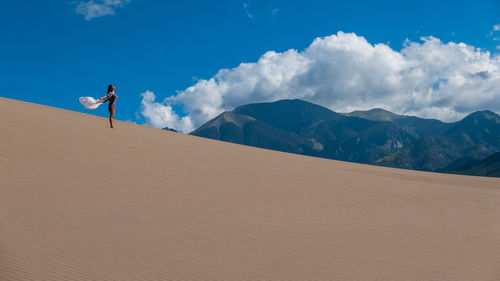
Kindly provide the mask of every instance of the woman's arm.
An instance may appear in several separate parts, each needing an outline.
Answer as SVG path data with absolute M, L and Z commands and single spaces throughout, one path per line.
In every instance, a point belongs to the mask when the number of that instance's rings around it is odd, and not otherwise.
M 108 95 L 106 95 L 102 97 L 97 100 L 101 100 L 107 98 L 109 99 Z M 106 99 L 106 101 L 107 101 L 107 100 Z

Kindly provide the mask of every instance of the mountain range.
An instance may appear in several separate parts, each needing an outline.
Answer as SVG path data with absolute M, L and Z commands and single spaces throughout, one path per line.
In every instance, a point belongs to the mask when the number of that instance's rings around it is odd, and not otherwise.
M 494 177 L 500 177 L 500 151 L 481 160 L 472 161 L 460 167 L 453 170 L 447 172 L 453 173 L 469 175 L 483 176 Z
M 490 111 L 477 111 L 457 122 L 447 123 L 434 119 L 426 119 L 413 116 L 400 115 L 378 108 L 366 111 L 356 111 L 349 113 L 337 113 L 324 107 L 301 100 L 296 99 L 264 103 L 257 103 L 240 106 L 232 111 L 223 113 L 203 125 L 191 133 L 192 135 L 263 148 L 332 159 L 402 168 L 428 171 L 451 172 L 469 171 L 465 165 L 476 162 L 500 151 L 500 116 Z M 477 170 L 472 170 L 471 174 L 478 174 Z

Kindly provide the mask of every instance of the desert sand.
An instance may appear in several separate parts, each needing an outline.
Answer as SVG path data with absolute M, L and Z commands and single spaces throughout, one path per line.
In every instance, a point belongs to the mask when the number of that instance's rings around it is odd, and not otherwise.
M 277 152 L 205 139 L 118 121 L 114 130 L 110 129 L 105 118 L 0 97 L 0 280 L 284 280 L 471 281 L 500 281 L 500 179 L 420 172 L 356 164 Z

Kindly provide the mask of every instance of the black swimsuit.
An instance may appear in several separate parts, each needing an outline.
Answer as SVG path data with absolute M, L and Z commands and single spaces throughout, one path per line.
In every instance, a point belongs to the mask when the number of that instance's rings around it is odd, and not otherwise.
M 109 93 L 105 96 L 107 97 L 106 101 L 109 101 L 108 110 L 111 111 L 115 109 L 116 102 L 117 98 L 117 95 L 114 93 Z

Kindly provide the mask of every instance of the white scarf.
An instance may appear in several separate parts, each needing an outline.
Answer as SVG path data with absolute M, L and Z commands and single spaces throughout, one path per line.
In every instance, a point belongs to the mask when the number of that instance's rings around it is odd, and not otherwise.
M 85 108 L 93 110 L 97 109 L 100 105 L 104 103 L 104 101 L 102 100 L 95 100 L 94 98 L 90 97 L 80 97 L 79 100 L 80 102 Z

